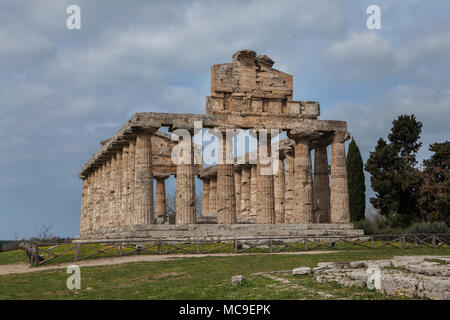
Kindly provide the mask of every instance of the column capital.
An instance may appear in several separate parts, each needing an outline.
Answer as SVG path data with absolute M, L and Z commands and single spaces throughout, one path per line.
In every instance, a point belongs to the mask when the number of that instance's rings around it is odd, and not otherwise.
M 131 131 L 137 135 L 151 135 L 154 133 L 159 130 L 160 126 L 142 126 L 138 127 L 133 127 Z
M 234 169 L 233 167 L 234 171 L 242 171 L 243 165 L 241 164 L 234 164 Z
M 337 131 L 334 134 L 333 138 L 333 142 L 338 142 L 343 143 L 351 138 L 351 134 L 347 131 L 343 132 Z
M 160 174 L 158 175 L 154 175 L 153 177 L 155 180 L 164 181 L 171 176 L 169 174 L 165 175 L 164 174 Z
M 295 140 L 296 142 L 301 140 L 305 140 L 309 141 L 313 136 L 314 134 L 314 130 L 308 128 L 304 128 L 298 127 L 299 128 L 295 128 L 288 131 L 287 134 L 289 138 Z

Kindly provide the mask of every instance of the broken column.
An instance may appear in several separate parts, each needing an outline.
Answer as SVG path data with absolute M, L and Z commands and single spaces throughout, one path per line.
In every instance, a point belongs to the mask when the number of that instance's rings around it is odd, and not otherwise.
M 331 149 L 331 186 L 330 195 L 331 223 L 349 223 L 350 221 L 347 174 L 345 147 L 345 141 L 351 137 L 348 133 L 336 132 L 333 138 Z

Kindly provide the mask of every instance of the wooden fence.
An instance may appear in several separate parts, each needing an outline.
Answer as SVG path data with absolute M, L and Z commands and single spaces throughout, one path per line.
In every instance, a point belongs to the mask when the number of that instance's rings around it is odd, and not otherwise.
M 156 254 L 160 255 L 177 253 L 194 254 L 223 253 L 266 253 L 289 252 L 312 250 L 345 250 L 359 248 L 374 250 L 389 247 L 403 250 L 411 248 L 438 248 L 450 245 L 450 234 L 412 234 L 408 235 L 374 235 L 354 237 L 355 236 L 329 237 L 324 236 L 312 237 L 275 237 L 241 238 L 222 240 L 193 240 L 189 241 L 183 240 L 154 240 L 130 241 L 126 240 L 116 241 L 101 241 L 85 243 L 48 243 L 44 242 L 38 243 L 25 243 L 24 249 L 31 263 L 35 265 L 40 265 L 51 262 L 83 261 L 90 258 L 109 257 L 117 257 L 138 254 Z

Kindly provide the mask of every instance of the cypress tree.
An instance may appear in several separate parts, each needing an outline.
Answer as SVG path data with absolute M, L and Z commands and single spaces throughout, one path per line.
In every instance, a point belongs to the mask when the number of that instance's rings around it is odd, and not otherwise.
M 401 115 L 393 121 L 391 131 L 388 137 L 390 143 L 387 143 L 384 139 L 380 138 L 373 152 L 371 152 L 365 168 L 371 175 L 370 179 L 372 188 L 375 193 L 375 197 L 371 198 L 370 201 L 374 207 L 379 210 L 380 214 L 384 215 L 390 218 L 393 227 L 406 227 L 419 218 L 418 197 L 418 193 L 421 183 L 421 175 L 419 170 L 415 166 L 417 163 L 416 154 L 422 144 L 419 141 L 422 128 L 422 123 L 416 120 L 415 115 Z
M 359 221 L 365 218 L 365 179 L 363 167 L 363 163 L 360 151 L 353 137 L 349 145 L 347 157 L 346 161 L 348 178 L 349 204 L 350 213 L 351 221 Z

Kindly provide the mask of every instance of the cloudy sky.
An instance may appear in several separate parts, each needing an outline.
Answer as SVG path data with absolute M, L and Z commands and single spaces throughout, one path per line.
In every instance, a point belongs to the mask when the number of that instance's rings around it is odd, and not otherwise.
M 231 61 L 231 56 L 237 49 L 248 48 L 269 56 L 276 61 L 274 67 L 294 75 L 294 99 L 320 101 L 323 119 L 346 120 L 366 160 L 378 138 L 386 136 L 393 120 L 397 115 L 414 113 L 423 124 L 421 159 L 429 156 L 427 148 L 430 143 L 450 139 L 450 26 L 450 3 L 446 1 L 383 1 L 379 0 L 331 1 L 104 1 L 0 0 L 0 239 L 32 236 L 44 223 L 53 225 L 53 233 L 63 236 L 78 235 L 81 185 L 77 175 L 81 167 L 99 147 L 99 141 L 112 135 L 137 111 L 202 113 L 210 87 L 210 68 L 212 64 Z M 368 30 L 366 9 L 371 3 L 381 7 L 381 30 Z M 75 4 L 81 8 L 81 30 L 67 30 L 67 6 Z

